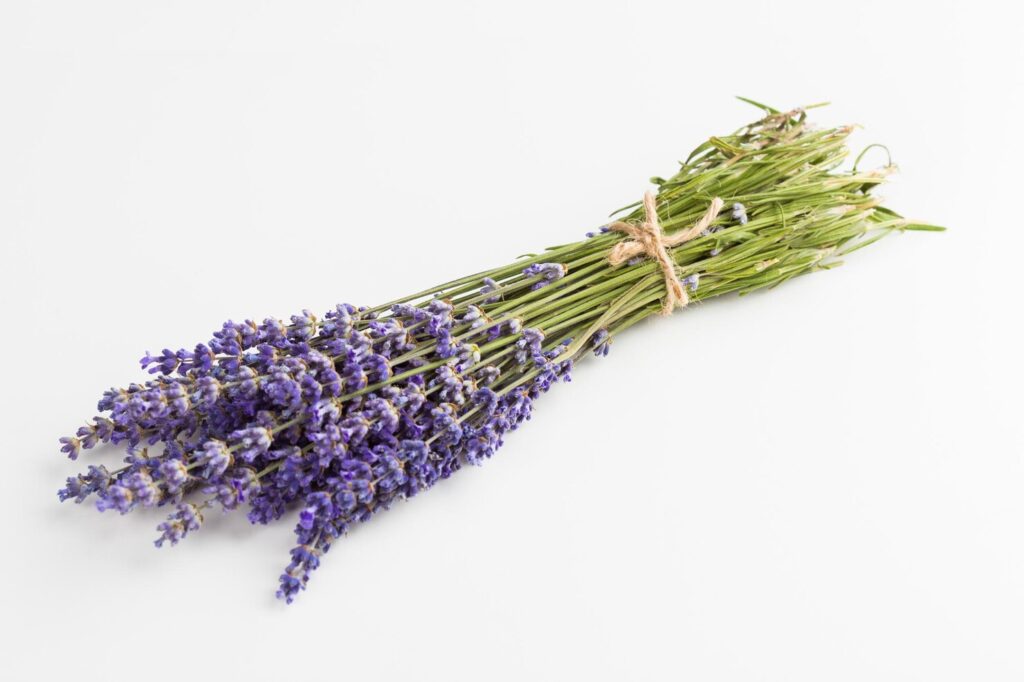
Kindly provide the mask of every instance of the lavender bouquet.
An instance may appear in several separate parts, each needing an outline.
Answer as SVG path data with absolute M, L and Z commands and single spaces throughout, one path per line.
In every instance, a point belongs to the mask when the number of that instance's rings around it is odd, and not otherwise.
M 624 217 L 574 242 L 373 307 L 342 304 L 320 317 L 306 310 L 289 320 L 226 322 L 205 344 L 143 357 L 140 364 L 155 378 L 105 392 L 97 407 L 102 414 L 60 442 L 71 459 L 103 442 L 127 446 L 126 465 L 112 472 L 99 464 L 68 480 L 58 497 L 79 502 L 95 496 L 97 509 L 127 513 L 139 507 L 168 506 L 174 510 L 158 528 L 157 546 L 176 543 L 199 528 L 210 508 L 233 510 L 245 504 L 250 522 L 268 524 L 298 507 L 297 540 L 276 594 L 291 603 L 333 543 L 352 526 L 450 476 L 466 464 L 481 464 L 501 446 L 505 435 L 529 419 L 536 399 L 559 381 L 569 381 L 574 363 L 589 353 L 606 356 L 615 336 L 650 316 L 670 313 L 692 301 L 775 286 L 800 274 L 838 266 L 842 257 L 895 231 L 942 229 L 908 221 L 880 204 L 870 193 L 892 170 L 840 170 L 851 128 L 811 129 L 802 108 L 784 113 L 759 104 L 766 115 L 729 136 L 713 137 L 696 148 L 673 177 L 652 179 L 659 191 L 620 212 Z

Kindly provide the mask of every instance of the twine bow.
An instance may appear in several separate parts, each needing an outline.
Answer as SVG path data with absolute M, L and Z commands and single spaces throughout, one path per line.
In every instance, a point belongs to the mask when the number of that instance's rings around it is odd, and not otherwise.
M 714 198 L 706 212 L 691 228 L 666 236 L 662 232 L 657 214 L 655 195 L 648 191 L 644 195 L 643 203 L 645 214 L 644 220 L 640 223 L 616 222 L 608 226 L 610 230 L 624 233 L 632 239 L 621 241 L 612 248 L 608 258 L 611 265 L 617 266 L 637 256 L 644 255 L 656 261 L 663 272 L 667 294 L 663 303 L 662 314 L 667 315 L 672 313 L 676 306 L 685 307 L 690 302 L 683 282 L 679 279 L 674 262 L 668 252 L 668 248 L 687 242 L 704 232 L 718 215 L 724 205 L 724 201 L 718 197 Z

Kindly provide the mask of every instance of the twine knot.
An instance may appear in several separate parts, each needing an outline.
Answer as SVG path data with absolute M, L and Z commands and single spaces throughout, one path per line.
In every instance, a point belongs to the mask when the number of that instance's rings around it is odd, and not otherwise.
M 685 307 L 690 302 L 683 282 L 679 279 L 674 262 L 668 252 L 668 248 L 687 242 L 704 232 L 718 215 L 724 205 L 724 201 L 718 197 L 714 198 L 706 212 L 691 228 L 667 236 L 663 234 L 657 215 L 656 201 L 654 195 L 649 191 L 644 194 L 643 204 L 645 213 L 644 219 L 641 223 L 616 222 L 608 226 L 608 230 L 626 233 L 631 239 L 621 241 L 612 248 L 608 258 L 611 265 L 617 266 L 637 256 L 644 255 L 656 261 L 659 265 L 664 276 L 667 294 L 663 303 L 662 315 L 671 314 L 676 307 Z

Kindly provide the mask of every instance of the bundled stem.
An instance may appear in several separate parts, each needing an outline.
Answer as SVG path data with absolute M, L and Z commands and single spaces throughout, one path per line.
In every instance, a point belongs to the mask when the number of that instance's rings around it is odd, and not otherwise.
M 605 355 L 614 336 L 674 304 L 776 286 L 793 277 L 838 265 L 845 255 L 896 231 L 940 228 L 910 222 L 880 205 L 871 192 L 892 169 L 840 171 L 851 127 L 810 130 L 803 109 L 782 113 L 766 108 L 766 116 L 728 136 L 712 137 L 696 149 L 673 177 L 653 179 L 659 190 L 648 206 L 627 206 L 621 220 L 571 243 L 370 308 L 340 305 L 320 319 L 307 311 L 285 323 L 278 320 L 227 322 L 208 343 L 141 359 L 156 379 L 107 392 L 98 405 L 102 414 L 61 443 L 71 458 L 103 441 L 127 445 L 126 466 L 112 473 L 100 465 L 69 479 L 60 499 L 98 498 L 97 507 L 126 513 L 137 507 L 176 504 L 156 544 L 175 543 L 200 526 L 203 510 L 216 504 L 227 510 L 248 502 L 251 521 L 267 524 L 295 505 L 301 507 L 293 558 L 281 579 L 279 595 L 291 602 L 334 540 L 354 524 L 452 474 L 463 465 L 480 463 L 502 445 L 503 435 L 528 419 L 535 399 L 556 381 L 568 380 L 573 364 L 588 352 Z M 205 497 L 196 504 L 184 502 L 197 493 Z

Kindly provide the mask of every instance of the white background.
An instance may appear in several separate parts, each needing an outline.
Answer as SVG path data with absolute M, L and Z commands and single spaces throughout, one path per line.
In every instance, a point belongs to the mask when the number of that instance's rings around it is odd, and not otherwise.
M 1021 342 L 1022 51 L 1018 21 L 1002 2 L 505 3 L 11 2 L 0 8 L 0 291 L 3 297 L 2 496 L 0 664 L 10 679 L 304 679 L 313 674 L 349 679 L 1020 680 L 1024 674 L 1024 451 Z M 640 193 L 708 135 L 729 132 L 758 115 L 736 93 L 784 107 L 831 100 L 815 117 L 824 124 L 861 123 L 854 145 L 888 142 L 902 171 L 883 195 L 907 216 L 950 226 L 950 232 L 902 234 L 854 255 L 845 266 L 760 295 L 711 302 L 635 329 L 538 405 L 534 419 L 491 461 L 382 516 L 339 543 L 296 604 L 286 609 L 272 594 L 291 545 L 293 520 L 251 529 L 240 514 L 220 516 L 179 547 L 157 551 L 150 545 L 162 512 L 119 516 L 57 501 L 55 491 L 79 466 L 62 459 L 55 441 L 89 417 L 101 390 L 137 379 L 141 352 L 204 341 L 223 320 L 326 309 L 341 300 L 371 304 L 580 236 Z

